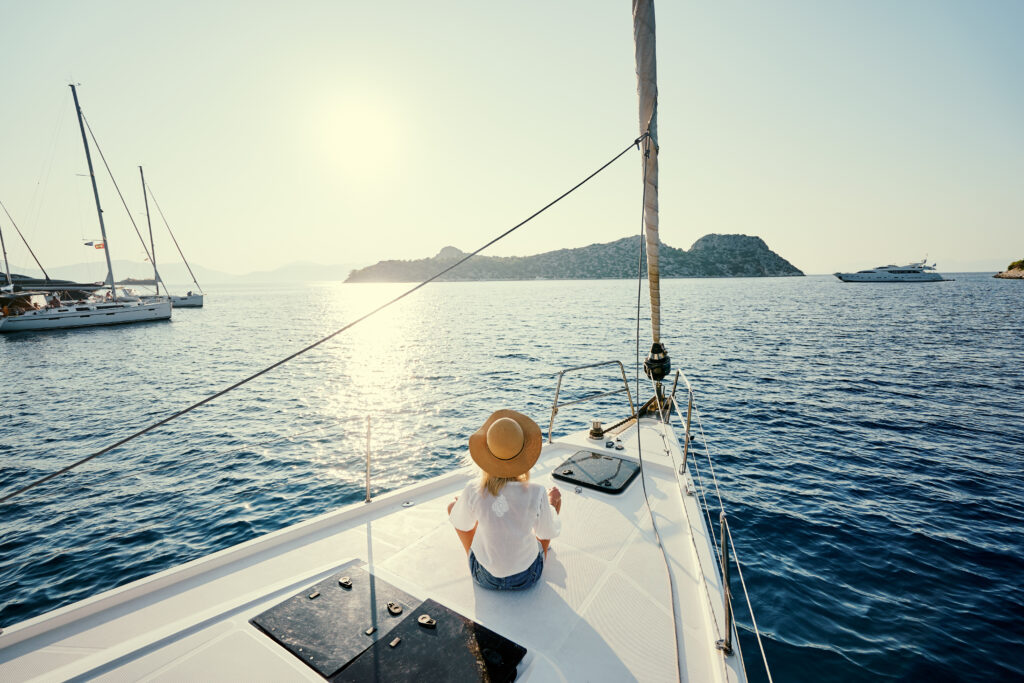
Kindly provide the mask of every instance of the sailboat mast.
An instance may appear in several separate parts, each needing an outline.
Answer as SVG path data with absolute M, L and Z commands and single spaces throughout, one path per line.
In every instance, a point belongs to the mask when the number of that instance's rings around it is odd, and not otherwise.
M 114 282 L 111 259 L 100 200 L 88 143 L 81 109 L 78 100 L 75 84 L 69 84 L 72 91 L 77 116 L 81 131 L 86 158 L 97 210 L 105 255 L 108 268 L 108 275 L 110 286 L 111 296 L 116 299 L 117 295 Z
M 13 284 L 11 277 L 8 259 L 4 242 L 2 233 L 2 229 L 0 229 L 0 249 L 3 253 L 7 283 L 9 285 Z
M 668 355 L 660 340 L 660 302 L 658 174 L 657 83 L 655 24 L 655 13 L 653 0 L 633 0 L 635 55 L 639 103 L 639 130 L 644 139 L 643 175 L 644 183 L 644 218 L 651 313 L 652 337 L 652 349 L 644 364 L 646 374 L 658 383 L 670 372 L 671 367 Z
M 139 168 L 142 185 L 150 242 L 150 252 L 154 273 L 154 279 L 156 290 L 156 294 L 159 295 L 160 278 L 157 271 L 155 252 L 155 245 L 153 237 L 150 215 L 148 207 L 148 199 L 142 166 L 140 164 Z

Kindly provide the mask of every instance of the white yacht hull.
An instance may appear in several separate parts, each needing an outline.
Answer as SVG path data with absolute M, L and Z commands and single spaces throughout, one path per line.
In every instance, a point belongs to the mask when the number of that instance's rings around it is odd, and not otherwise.
M 97 303 L 33 310 L 20 315 L 5 317 L 0 322 L 0 332 L 7 333 L 27 331 L 55 330 L 141 322 L 171 319 L 171 303 L 165 299 L 161 301 L 140 301 Z
M 932 272 L 926 272 L 922 273 L 911 273 L 907 274 L 895 273 L 835 273 L 835 276 L 842 281 L 847 282 L 932 282 L 947 281 L 940 274 Z
M 178 296 L 172 296 L 170 297 L 173 308 L 182 308 L 203 307 L 204 294 L 192 294 L 192 295 Z

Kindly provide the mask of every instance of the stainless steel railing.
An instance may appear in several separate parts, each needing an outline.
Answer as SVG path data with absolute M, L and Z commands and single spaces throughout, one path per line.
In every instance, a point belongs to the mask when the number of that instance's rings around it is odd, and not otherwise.
M 636 415 L 636 410 L 629 387 L 628 381 L 625 374 L 624 367 L 621 361 L 616 360 L 578 366 L 562 370 L 558 374 L 558 379 L 548 427 L 548 443 L 552 441 L 553 428 L 556 415 L 561 407 L 580 403 L 616 394 L 626 393 L 629 404 L 631 417 Z M 564 376 L 568 373 L 609 365 L 618 365 L 622 378 L 624 389 L 597 393 L 589 395 L 579 399 L 559 403 L 558 401 Z
M 714 534 L 704 483 L 697 461 L 697 454 L 690 446 L 693 439 L 691 431 L 694 417 L 696 420 L 710 476 L 719 505 L 718 544 L 713 544 L 717 555 L 718 567 L 722 581 L 724 622 L 722 637 L 714 644 L 727 657 L 734 653 L 733 641 L 735 622 L 732 604 L 731 567 L 735 565 L 749 612 L 755 637 L 759 646 L 768 681 L 771 683 L 772 679 L 763 644 L 743 575 L 741 566 L 731 534 L 729 523 L 715 473 L 710 450 L 700 417 L 700 413 L 695 404 L 694 391 L 688 379 L 677 370 L 676 384 L 682 378 L 687 392 L 685 417 L 675 396 L 675 386 L 670 402 L 675 414 L 684 425 L 683 459 L 679 466 L 679 475 L 686 475 L 691 459 L 694 476 L 690 478 L 700 490 L 684 491 L 684 495 L 695 496 L 708 524 L 709 533 Z

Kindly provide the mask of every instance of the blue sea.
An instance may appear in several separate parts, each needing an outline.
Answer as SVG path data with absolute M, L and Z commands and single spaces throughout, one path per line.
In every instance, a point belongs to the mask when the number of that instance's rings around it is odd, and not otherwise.
M 844 284 L 830 276 L 769 279 L 687 279 L 662 282 L 663 334 L 675 364 L 690 377 L 769 663 L 776 681 L 992 681 L 1024 678 L 1024 283 L 985 274 L 955 274 L 953 282 L 917 284 Z M 494 408 L 512 407 L 525 411 L 547 428 L 558 369 L 618 358 L 634 376 L 637 282 L 607 281 L 446 283 L 431 285 L 375 317 L 245 386 L 13 500 L 0 511 L 0 626 L 8 625 L 361 499 L 369 427 L 375 494 L 450 470 L 461 462 L 467 437 Z M 82 457 L 261 369 L 352 320 L 408 285 L 324 283 L 210 288 L 205 309 L 177 309 L 171 322 L 0 337 L 0 374 L 4 397 L 0 423 L 0 492 L 6 492 Z M 578 429 L 590 416 L 615 421 L 627 411 L 622 396 L 561 410 L 554 433 Z M 617 371 L 600 370 L 565 382 L 566 399 L 612 388 Z M 747 609 L 736 605 L 750 679 L 764 680 Z M 649 347 L 649 323 L 641 320 L 641 352 Z

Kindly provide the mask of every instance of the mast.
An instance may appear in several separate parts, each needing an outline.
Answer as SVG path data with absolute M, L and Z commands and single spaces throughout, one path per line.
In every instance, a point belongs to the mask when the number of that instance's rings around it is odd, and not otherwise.
M 89 173 L 92 185 L 96 207 L 98 215 L 106 260 L 108 267 L 108 277 L 110 286 L 111 296 L 115 299 L 117 298 L 111 261 L 102 210 L 95 177 L 81 109 L 78 100 L 75 84 L 69 84 L 72 91 L 77 116 L 81 131 Z
M 11 278 L 10 269 L 5 246 L 2 233 L 2 230 L 0 230 L 0 250 L 2 250 L 4 260 L 7 283 L 10 286 L 14 285 Z
M 660 303 L 658 175 L 657 86 L 655 15 L 653 0 L 633 0 L 635 55 L 639 103 L 639 128 L 644 144 L 643 170 L 644 188 L 644 219 L 651 312 L 652 340 L 651 351 L 644 364 L 646 374 L 655 381 L 660 390 L 660 382 L 671 370 L 670 358 L 660 340 Z
M 155 244 L 153 238 L 152 228 L 148 206 L 148 199 L 142 166 L 140 164 L 139 168 L 142 185 L 150 242 L 150 255 L 152 262 L 154 273 L 154 278 L 156 290 L 156 294 L 159 295 L 160 278 L 157 271 L 155 252 Z

